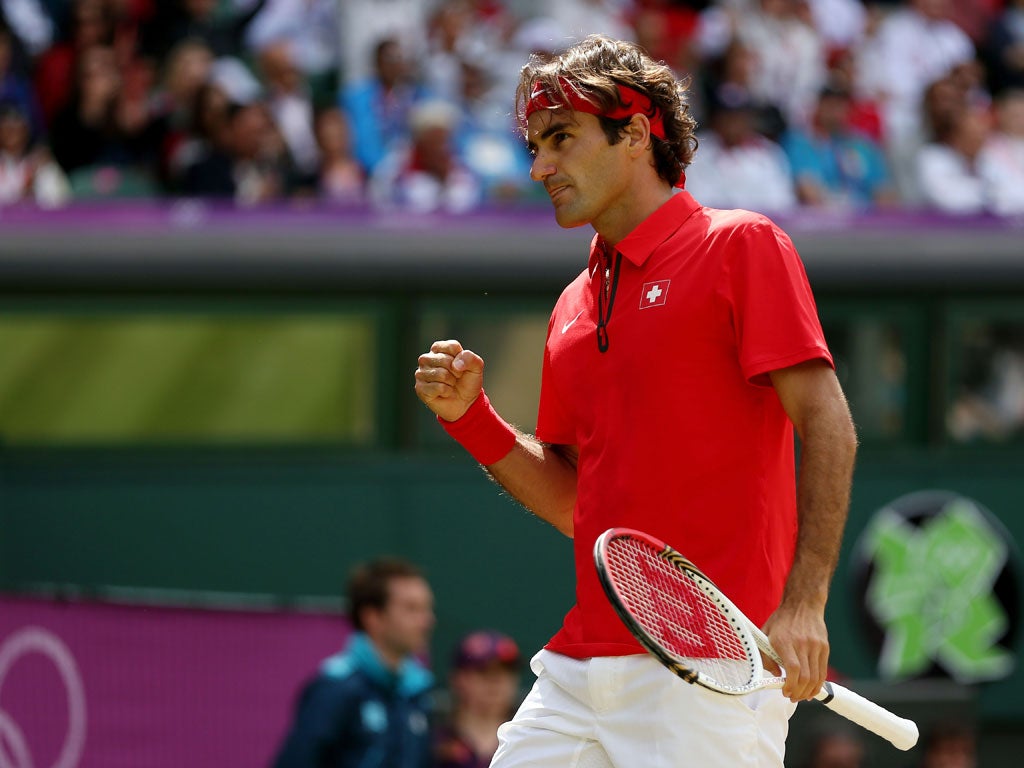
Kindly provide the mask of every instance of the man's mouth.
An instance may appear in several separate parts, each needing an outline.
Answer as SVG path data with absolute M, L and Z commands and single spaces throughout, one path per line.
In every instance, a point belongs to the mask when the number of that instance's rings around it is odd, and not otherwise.
M 557 202 L 558 198 L 562 196 L 569 188 L 569 185 L 564 184 L 562 185 L 550 186 L 547 190 L 550 198 L 553 202 Z

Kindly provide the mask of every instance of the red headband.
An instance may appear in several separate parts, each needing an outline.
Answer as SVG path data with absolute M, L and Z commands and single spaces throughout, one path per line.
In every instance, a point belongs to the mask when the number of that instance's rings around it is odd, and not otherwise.
M 649 118 L 652 136 L 665 140 L 665 134 L 662 114 L 660 110 L 653 106 L 651 100 L 641 93 L 629 87 L 616 83 L 621 106 L 605 111 L 584 96 L 578 88 L 563 78 L 559 81 L 569 104 L 554 100 L 546 88 L 539 82 L 535 83 L 534 89 L 526 105 L 523 120 L 526 121 L 532 113 L 540 109 L 567 108 L 577 111 L 618 120 L 629 118 L 634 114 L 641 113 Z

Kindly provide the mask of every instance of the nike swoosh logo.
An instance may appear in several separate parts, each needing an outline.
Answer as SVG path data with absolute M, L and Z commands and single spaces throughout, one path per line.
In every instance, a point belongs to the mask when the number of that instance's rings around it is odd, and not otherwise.
M 563 325 L 561 332 L 564 335 L 570 327 L 578 320 L 583 313 L 582 309 L 574 318 Z

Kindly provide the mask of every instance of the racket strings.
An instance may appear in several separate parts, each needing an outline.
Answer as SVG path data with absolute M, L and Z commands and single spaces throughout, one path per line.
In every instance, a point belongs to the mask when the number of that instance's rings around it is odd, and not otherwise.
M 744 688 L 752 682 L 756 668 L 737 629 L 698 582 L 699 576 L 676 566 L 662 558 L 658 552 L 636 539 L 620 539 L 610 542 L 607 551 L 609 570 L 620 598 L 646 632 L 690 669 L 726 688 Z

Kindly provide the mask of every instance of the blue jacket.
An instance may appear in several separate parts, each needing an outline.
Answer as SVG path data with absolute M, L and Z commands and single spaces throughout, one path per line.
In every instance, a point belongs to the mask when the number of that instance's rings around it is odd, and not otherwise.
M 363 633 L 356 633 L 344 651 L 325 660 L 316 676 L 306 684 L 298 703 L 292 727 L 277 757 L 274 768 L 428 768 L 430 761 L 430 726 L 432 675 L 414 659 L 405 660 L 396 673 L 383 664 L 369 639 Z

